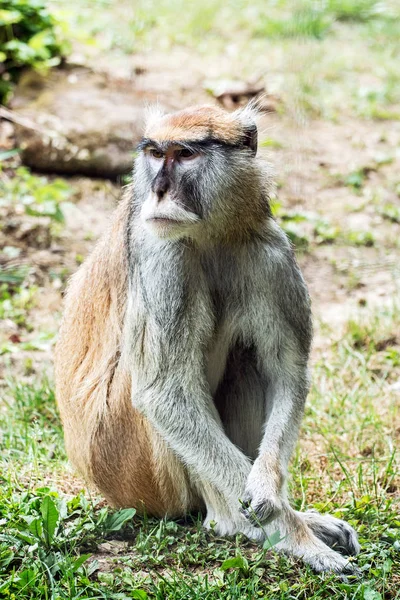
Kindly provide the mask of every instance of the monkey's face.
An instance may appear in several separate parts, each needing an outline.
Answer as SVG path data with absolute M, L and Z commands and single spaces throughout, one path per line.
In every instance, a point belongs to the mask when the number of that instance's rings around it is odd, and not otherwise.
M 241 225 L 242 213 L 251 214 L 252 208 L 248 199 L 257 176 L 254 162 L 257 146 L 257 130 L 253 121 L 241 113 L 230 113 L 214 107 L 197 107 L 166 116 L 157 115 L 148 126 L 144 137 L 139 145 L 139 154 L 136 161 L 135 178 L 135 196 L 142 223 L 147 231 L 160 238 L 175 239 L 188 237 L 195 239 L 216 235 L 226 229 Z
M 141 208 L 141 218 L 146 228 L 159 237 L 166 238 L 178 238 L 193 234 L 193 230 L 199 226 L 203 216 L 200 205 L 196 204 L 195 198 L 185 190 L 185 183 L 189 182 L 195 176 L 204 161 L 204 157 L 199 149 L 183 143 L 163 143 L 153 140 L 142 140 L 142 159 L 144 164 L 148 187 L 148 193 Z

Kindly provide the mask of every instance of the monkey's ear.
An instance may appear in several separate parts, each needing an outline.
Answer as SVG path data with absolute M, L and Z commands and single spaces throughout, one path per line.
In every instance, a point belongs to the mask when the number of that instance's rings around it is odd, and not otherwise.
M 254 157 L 257 152 L 258 136 L 258 131 L 256 126 L 254 123 L 246 126 L 244 130 L 244 138 L 243 142 L 244 146 L 250 148 Z

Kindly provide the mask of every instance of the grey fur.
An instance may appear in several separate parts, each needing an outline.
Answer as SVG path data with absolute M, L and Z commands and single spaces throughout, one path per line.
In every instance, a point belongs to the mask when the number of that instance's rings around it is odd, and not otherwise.
M 167 196 L 156 200 L 150 189 L 159 171 L 142 150 L 136 161 L 131 215 L 126 234 L 130 271 L 130 287 L 122 357 L 133 374 L 133 405 L 145 414 L 167 443 L 186 466 L 207 507 L 206 527 L 214 520 L 219 534 L 231 534 L 240 531 L 252 538 L 261 540 L 279 530 L 283 538 L 277 548 L 302 558 L 317 570 L 352 571 L 349 562 L 331 548 L 355 554 L 359 549 L 355 532 L 342 522 L 311 513 L 299 514 L 289 507 L 286 490 L 287 468 L 298 434 L 309 385 L 308 361 L 312 335 L 310 299 L 290 243 L 271 216 L 268 198 L 271 182 L 268 170 L 250 148 L 229 148 L 216 141 L 202 149 L 194 165 L 175 167 Z M 159 234 L 147 226 L 148 215 L 182 219 L 183 226 L 175 232 Z

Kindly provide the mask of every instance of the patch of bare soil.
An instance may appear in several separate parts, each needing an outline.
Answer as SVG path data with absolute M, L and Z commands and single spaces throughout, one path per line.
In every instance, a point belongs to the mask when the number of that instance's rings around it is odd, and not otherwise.
M 313 230 L 321 220 L 336 231 L 334 240 L 323 243 L 318 242 L 318 234 L 308 253 L 298 257 L 312 296 L 315 318 L 338 328 L 351 316 L 386 303 L 398 295 L 400 282 L 400 223 L 392 221 L 384 215 L 384 206 L 391 205 L 400 208 L 400 200 L 398 190 L 400 122 L 349 121 L 341 124 L 315 120 L 300 128 L 284 117 L 270 116 L 267 124 L 273 137 L 282 144 L 282 148 L 274 151 L 273 159 L 278 179 L 282 184 L 278 196 L 281 203 L 289 213 L 309 214 Z M 352 174 L 359 174 L 363 180 L 360 189 L 350 184 Z M 317 330 L 316 346 L 320 346 L 322 342 Z

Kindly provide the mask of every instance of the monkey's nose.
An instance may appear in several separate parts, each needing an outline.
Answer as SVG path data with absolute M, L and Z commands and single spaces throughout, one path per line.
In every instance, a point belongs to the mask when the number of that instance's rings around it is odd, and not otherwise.
M 152 186 L 152 191 L 156 194 L 159 201 L 163 199 L 164 195 L 166 194 L 170 187 L 170 181 L 168 177 L 164 174 L 159 174 L 155 179 Z

